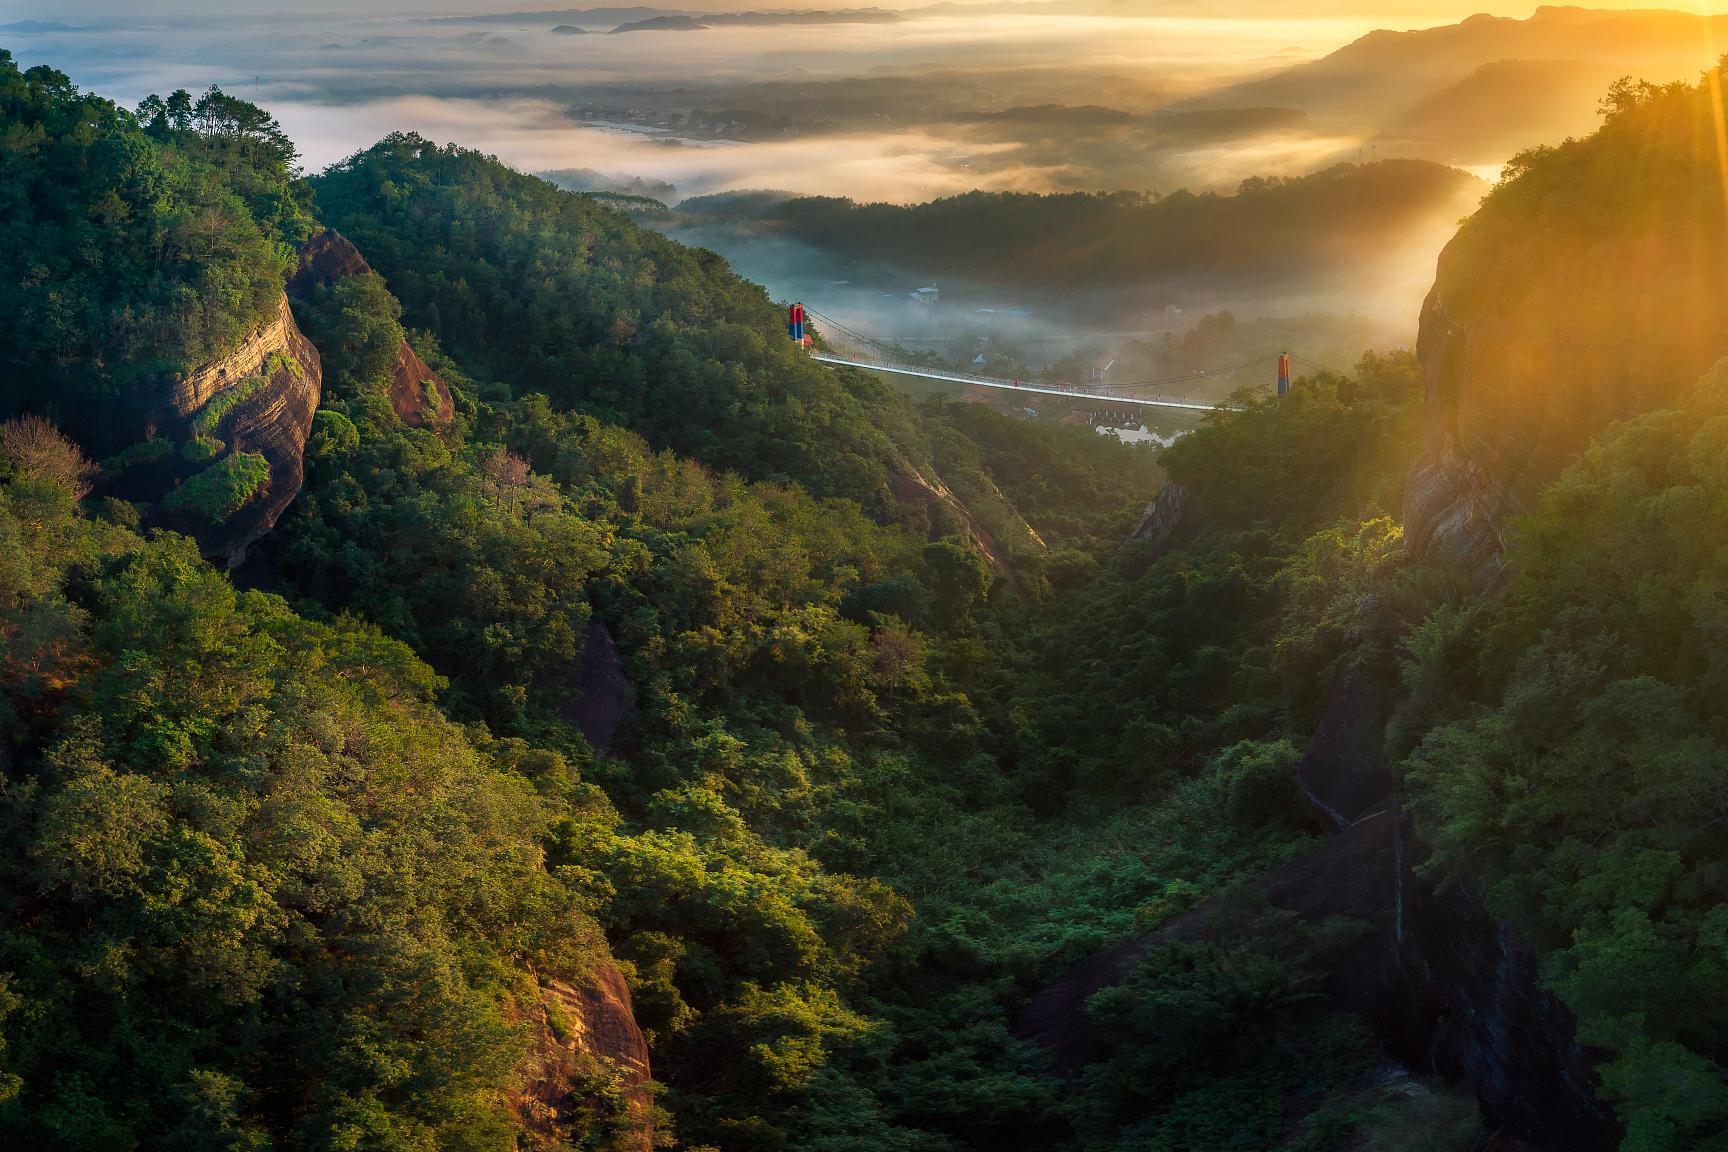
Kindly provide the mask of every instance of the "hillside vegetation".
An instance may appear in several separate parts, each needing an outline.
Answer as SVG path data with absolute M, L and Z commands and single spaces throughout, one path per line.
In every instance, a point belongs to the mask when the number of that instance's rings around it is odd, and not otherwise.
M 1715 1148 L 1728 1128 L 1723 1009 L 1721 603 L 1728 371 L 1662 395 L 1570 464 L 1520 523 L 1503 582 L 1410 556 L 1397 518 L 1405 477 L 1424 442 L 1424 364 L 1400 350 L 1301 379 L 1285 398 L 1246 395 L 1157 458 L 1102 437 L 899 396 L 865 375 L 821 369 L 787 347 L 777 305 L 723 264 L 482 155 L 399 134 L 304 182 L 274 121 L 228 96 L 151 98 L 133 115 L 0 54 L 0 139 L 24 141 L 7 191 L 40 225 L 0 257 L 0 283 L 40 309 L 31 263 L 59 251 L 76 337 L 0 367 L 0 1143 L 10 1148 L 415 1152 L 446 1149 L 991 1152 L 1484 1149 L 1504 1135 L 1550 1145 L 1543 1100 L 1506 1108 L 1493 1015 L 1475 1062 L 1404 1042 L 1475 1010 L 1389 978 L 1366 1011 L 1362 972 L 1500 980 L 1516 940 L 1534 948 L 1541 972 L 1502 999 L 1557 997 L 1595 1067 L 1567 1090 L 1609 1106 L 1589 1137 L 1636 1152 Z M 293 241 L 333 226 L 365 257 L 294 291 L 294 318 L 323 361 L 302 491 L 234 579 L 173 533 L 140 534 L 141 510 L 45 418 L 107 394 L 120 406 L 251 330 L 295 263 Z M 1719 173 L 1690 166 L 1705 89 L 1619 86 L 1599 137 L 1523 157 L 1448 259 L 1485 261 L 1517 221 L 1530 274 L 1551 277 L 1574 226 L 1683 244 L 1698 205 L 1721 209 Z M 526 1103 L 551 1054 L 579 1049 L 593 1022 L 548 993 L 624 974 L 659 1086 L 602 1053 L 564 1067 L 551 1115 Z M 1038 991 L 1102 957 L 1117 967 L 1058 1024 L 1090 1047 L 1071 1078 L 1022 1025 Z M 1427 179 L 1418 168 L 1380 165 L 1242 192 L 1288 227 L 1363 181 Z M 1487 975 L 1458 958 L 1471 940 L 1405 941 L 1436 892 L 1490 912 Z M 215 277 L 251 287 L 195 305 L 206 320 L 130 344 L 112 328 Z M 1387 836 L 1383 880 L 1290 893 L 1363 830 Z M 126 208 L 136 175 L 182 164 L 223 206 L 168 228 L 179 192 Z M 1400 781 L 1340 837 L 1319 790 L 1363 764 Z M 452 398 L 405 419 L 392 398 L 405 338 Z M 1235 208 L 1176 199 L 1121 202 L 1127 216 L 1218 232 Z M 1670 312 L 1637 336 L 1666 379 L 1688 370 L 1688 312 Z M 221 503 L 248 477 L 239 453 L 222 485 L 181 484 L 172 499 Z M 999 223 L 1052 202 L 994 198 L 963 219 Z M 162 244 L 229 225 L 246 246 Z M 1631 156 L 1652 166 L 1647 198 L 1625 192 Z M 887 220 L 961 219 L 951 203 Z
M 126 404 L 152 375 L 188 369 L 233 346 L 275 308 L 296 244 L 309 233 L 308 189 L 292 177 L 293 145 L 260 110 L 213 90 L 194 100 L 185 91 L 147 105 L 136 116 L 76 89 L 60 73 L 40 68 L 21 72 L 0 56 L 0 120 L 7 134 L 0 155 L 0 246 L 10 254 L 0 287 L 0 363 L 10 406 L 50 402 L 59 416 L 89 431 L 100 419 L 90 408 Z

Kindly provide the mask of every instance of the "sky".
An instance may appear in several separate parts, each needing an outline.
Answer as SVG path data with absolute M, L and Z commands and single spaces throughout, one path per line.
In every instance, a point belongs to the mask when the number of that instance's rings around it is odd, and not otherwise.
M 342 4 L 285 5 L 273 0 L 73 0 L 8 0 L 0 5 L 0 23 L 24 19 L 56 20 L 71 23 L 86 20 L 121 18 L 142 23 L 191 16 L 296 21 L 343 17 L 402 17 L 551 10 L 596 6 L 577 0 L 353 0 Z M 1135 15 L 1201 15 L 1228 18 L 1361 18 L 1391 27 L 1405 27 L 1464 17 L 1476 12 L 1526 16 L 1536 5 L 1498 0 L 1304 0 L 1114 0 L 1118 6 L 1133 5 Z M 799 2 L 777 4 L 768 2 L 707 5 L 686 0 L 670 0 L 652 7 L 694 11 L 731 11 L 761 8 L 871 7 L 895 10 L 923 7 L 931 0 L 847 0 L 833 5 Z M 1681 0 L 1621 0 L 1615 3 L 1582 5 L 1600 8 L 1724 11 L 1724 4 L 1702 5 Z

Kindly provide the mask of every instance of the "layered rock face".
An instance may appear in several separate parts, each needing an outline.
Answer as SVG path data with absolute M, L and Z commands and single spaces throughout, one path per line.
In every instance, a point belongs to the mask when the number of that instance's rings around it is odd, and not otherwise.
M 983 556 L 993 572 L 1004 575 L 1012 575 L 997 542 L 987 529 L 977 521 L 969 508 L 936 476 L 928 476 L 914 464 L 903 460 L 899 468 L 889 473 L 888 480 L 890 492 L 895 500 L 910 507 L 923 506 L 929 521 L 929 536 L 933 541 L 956 530 Z M 1028 525 L 1028 531 L 1037 545 L 1042 545 Z
M 389 397 L 396 415 L 411 427 L 448 425 L 454 414 L 453 397 L 448 387 L 404 340 L 399 347 L 398 360 L 389 389 Z M 297 298 L 322 285 L 329 285 L 350 277 L 371 274 L 373 270 L 355 246 L 338 232 L 327 230 L 310 239 L 301 249 L 299 267 L 288 283 L 288 292 Z
M 288 307 L 287 297 L 283 295 L 275 312 L 235 350 L 184 375 L 171 382 L 168 403 L 176 417 L 189 420 L 218 393 L 250 377 L 259 375 L 273 354 L 299 355 L 302 350 L 308 352 L 310 361 L 317 364 L 317 353 L 299 330 Z
M 269 532 L 300 490 L 304 477 L 304 448 L 321 395 L 321 367 L 319 353 L 297 327 L 284 295 L 275 313 L 236 350 L 172 382 L 166 417 L 173 433 L 190 435 L 197 415 L 232 390 L 238 398 L 204 434 L 222 442 L 224 453 L 257 453 L 269 466 L 268 481 L 237 511 L 219 525 L 189 523 L 181 526 L 197 535 L 207 555 L 226 560 L 231 568 L 243 562 L 249 547 Z

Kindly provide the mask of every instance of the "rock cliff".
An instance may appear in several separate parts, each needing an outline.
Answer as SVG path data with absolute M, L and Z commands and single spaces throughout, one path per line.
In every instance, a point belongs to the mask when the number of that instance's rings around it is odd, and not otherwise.
M 1720 291 L 1721 270 L 1728 265 L 1722 185 L 1707 97 L 1681 90 L 1654 97 L 1609 121 L 1590 139 L 1568 142 L 1538 157 L 1493 192 L 1443 251 L 1421 318 L 1418 350 L 1426 375 L 1427 425 L 1424 450 L 1410 473 L 1403 510 L 1406 537 L 1414 555 L 1454 562 L 1491 580 L 1498 572 L 1508 517 L 1530 510 L 1538 493 L 1610 423 L 1675 402 L 1728 347 L 1728 295 Z
M 909 508 L 922 507 L 929 523 L 928 535 L 931 540 L 957 533 L 968 541 L 985 559 L 992 571 L 1000 575 L 1012 575 L 998 542 L 939 476 L 929 475 L 908 460 L 902 460 L 900 466 L 888 474 L 888 485 L 894 499 Z
M 1515 933 L 1484 915 L 1474 894 L 1461 890 L 1437 892 L 1413 873 L 1409 820 L 1389 800 L 1344 825 L 1337 834 L 1260 880 L 1257 890 L 1269 906 L 1294 913 L 1314 924 L 1339 915 L 1364 924 L 1367 931 L 1318 959 L 1326 975 L 1320 991 L 1332 1009 L 1358 1014 L 1370 1023 L 1388 1055 L 1408 1068 L 1469 1087 L 1493 1129 L 1541 1152 L 1604 1152 L 1615 1145 L 1615 1125 L 1594 1096 L 1589 1058 L 1576 1041 L 1570 1013 L 1542 986 L 1535 954 Z M 1032 997 L 1015 1019 L 1015 1032 L 1046 1047 L 1058 1072 L 1071 1078 L 1108 1053 L 1108 1044 L 1086 1010 L 1091 995 L 1122 980 L 1146 949 L 1163 942 L 1211 938 L 1218 908 L 1204 904 L 1151 935 L 1122 943 L 1059 974 Z
M 392 377 L 388 394 L 394 411 L 403 422 L 414 427 L 447 425 L 454 416 L 453 399 L 447 385 L 427 366 L 419 355 L 404 341 L 400 346 L 398 363 Z
M 250 546 L 268 533 L 299 492 L 304 476 L 304 447 L 321 395 L 322 374 L 319 353 L 297 327 L 284 295 L 275 313 L 234 351 L 170 382 L 161 429 L 176 440 L 215 442 L 210 451 L 221 455 L 258 454 L 268 466 L 268 479 L 236 512 L 217 523 L 164 510 L 157 519 L 197 536 L 206 554 L 236 567 L 243 562 Z M 201 415 L 221 408 L 219 418 L 200 424 Z
M 1154 563 L 1170 551 L 1187 543 L 1200 529 L 1203 519 L 1198 500 L 1186 486 L 1174 481 L 1166 481 L 1144 511 L 1129 539 L 1147 545 L 1146 564 Z
M 577 690 L 568 703 L 565 713 L 575 722 L 596 751 L 603 754 L 608 751 L 617 732 L 635 713 L 636 691 L 626 672 L 620 652 L 611 632 L 601 620 L 591 618 L 587 626 L 581 660 L 577 672 Z
M 547 1148 L 566 1147 L 579 1128 L 600 1128 L 599 1144 L 582 1144 L 625 1152 L 649 1152 L 655 1145 L 654 1109 L 648 1048 L 634 1017 L 628 985 L 618 967 L 608 959 L 582 980 L 570 981 L 538 973 L 536 996 L 528 1011 L 532 1047 L 516 1109 L 529 1132 Z M 612 1099 L 617 1105 L 610 1115 L 595 1115 L 595 1100 Z

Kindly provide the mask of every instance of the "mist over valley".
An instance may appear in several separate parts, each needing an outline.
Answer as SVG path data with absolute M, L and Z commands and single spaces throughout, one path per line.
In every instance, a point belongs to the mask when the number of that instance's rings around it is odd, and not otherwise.
M 1728 74 L 1728 17 L 1648 6 L 1455 9 L 1449 0 L 906 0 L 830 7 L 536 6 L 517 0 L 361 0 L 318 12 L 257 0 L 12 0 L 0 22 L 0 1150 L 148 1152 L 1721 1152 L 1728 1132 Z
M 1100 201 L 1091 229 L 1072 201 L 1024 202 L 1013 216 L 974 217 L 945 243 L 875 244 L 889 210 L 848 215 L 844 226 L 817 227 L 798 206 L 729 209 L 719 194 L 752 191 L 908 206 L 975 193 L 1233 197 L 1241 185 L 1306 177 L 1339 166 L 1418 158 L 1491 180 L 1515 150 L 1591 128 L 1597 98 L 1616 75 L 1682 79 L 1706 64 L 1716 23 L 1677 13 L 1543 9 L 1526 18 L 1480 16 L 1419 31 L 1375 31 L 1376 18 L 1344 8 L 1283 18 L 1231 9 L 1133 13 L 1071 3 L 851 9 L 690 11 L 650 7 L 298 17 L 223 15 L 18 21 L 0 33 L 22 62 L 52 58 L 87 83 L 130 104 L 151 92 L 218 84 L 270 107 L 314 171 L 395 130 L 480 148 L 525 171 L 580 173 L 563 186 L 647 195 L 673 212 L 640 205 L 639 221 L 720 251 L 779 298 L 808 297 L 876 331 L 931 342 L 943 331 L 969 345 L 1019 342 L 1017 357 L 1040 367 L 1080 350 L 1185 327 L 1203 314 L 1366 316 L 1386 344 L 1406 341 L 1439 247 L 1485 186 L 1406 165 L 1395 180 L 1368 177 L 1284 234 L 1274 226 L 1244 245 L 1254 206 L 1193 215 L 1140 211 L 1150 232 L 1195 231 L 1182 248 L 1136 231 L 1133 215 Z M 939 318 L 899 306 L 931 282 L 944 292 Z M 941 229 L 937 206 L 902 216 Z

